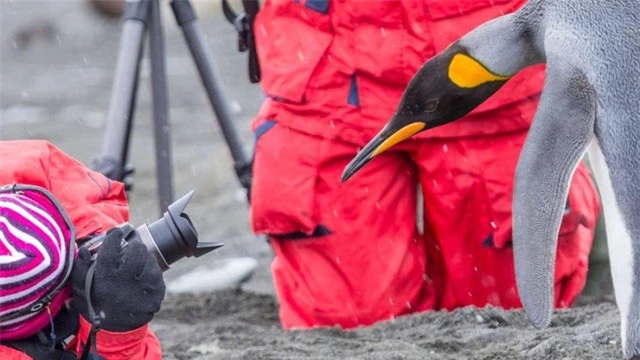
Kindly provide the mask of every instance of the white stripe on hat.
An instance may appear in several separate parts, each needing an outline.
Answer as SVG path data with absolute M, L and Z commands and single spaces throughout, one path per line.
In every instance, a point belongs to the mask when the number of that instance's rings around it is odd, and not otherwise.
M 0 220 L 6 225 L 9 233 L 20 240 L 32 245 L 38 249 L 45 259 L 47 267 L 51 266 L 52 260 L 43 246 L 40 241 L 31 235 L 24 232 L 14 226 L 3 216 Z M 0 201 L 0 206 L 17 213 L 50 237 L 52 240 L 56 238 L 47 227 L 23 208 L 12 202 Z M 58 245 L 62 245 L 62 247 L 57 249 L 59 254 L 60 260 L 55 269 L 51 272 L 57 276 L 60 274 L 66 263 L 66 249 L 67 245 L 62 237 L 62 232 L 60 228 L 48 214 L 44 214 L 40 209 L 37 209 L 39 214 L 49 219 L 55 226 L 56 231 L 60 236 L 61 241 L 58 241 Z M 32 270 L 21 275 L 7 279 L 0 279 L 0 285 L 10 284 L 36 275 L 40 270 L 37 273 L 33 268 Z M 21 201 L 21 203 L 33 210 L 33 206 L 27 204 Z
M 16 276 L 9 278 L 0 278 L 0 285 L 8 285 L 35 276 L 51 265 L 52 260 L 49 254 L 40 242 L 34 237 L 16 228 L 4 217 L 0 217 L 0 223 L 4 224 L 12 235 L 24 242 L 36 247 L 40 254 L 42 254 L 43 258 L 42 262 L 35 268 Z M 5 237 L 4 233 L 0 231 L 0 236 Z M 4 299 L 1 295 L 0 299 Z
M 57 240 L 58 250 L 59 248 L 64 255 L 67 252 L 62 250 L 66 249 L 66 243 L 61 229 L 57 222 L 47 213 L 43 210 L 26 201 L 20 196 L 11 197 L 12 201 L 2 201 L 2 196 L 0 196 L 0 206 L 17 212 L 21 216 L 25 217 L 27 221 L 37 226 L 41 231 L 45 232 L 50 239 Z M 39 220 L 35 218 L 32 214 L 25 210 L 26 207 L 31 211 L 36 213 L 48 221 L 50 226 L 53 228 L 57 235 L 56 237 L 48 227 Z M 19 205 L 15 204 L 14 201 L 19 203 Z
M 15 197 L 11 198 L 19 202 L 23 206 L 36 213 L 41 216 L 48 221 L 50 226 L 56 231 L 57 237 L 50 233 L 50 231 L 48 235 L 52 238 L 58 241 L 58 245 L 59 249 L 66 249 L 66 240 L 63 235 L 62 230 L 57 222 L 45 211 L 41 208 L 35 206 L 21 197 Z M 50 230 L 47 228 L 42 228 L 40 225 L 41 221 L 34 219 L 35 220 L 27 219 L 37 224 L 42 229 Z M 35 200 L 25 197 L 33 202 Z M 0 206 L 2 203 L 0 200 Z M 28 215 L 31 217 L 31 214 Z
M 53 236 L 49 230 L 49 228 L 40 221 L 28 213 L 27 220 L 36 225 L 42 231 L 46 231 L 47 234 L 57 241 L 58 251 L 60 262 L 59 260 L 58 268 L 64 267 L 67 261 L 67 239 L 64 238 L 64 234 L 57 221 L 49 214 L 41 208 L 35 206 L 28 201 L 26 201 L 21 197 L 13 197 L 22 205 L 47 220 L 56 233 L 57 237 Z M 33 202 L 35 200 L 25 197 Z M 0 206 L 2 203 L 0 200 Z
M 43 270 L 42 267 L 47 268 L 51 266 L 51 258 L 48 252 L 38 240 L 32 236 L 20 230 L 15 227 L 3 217 L 0 217 L 0 223 L 4 224 L 12 235 L 17 238 L 26 243 L 34 246 L 42 256 L 42 263 L 35 268 L 21 274 L 7 278 L 0 278 L 0 285 L 8 285 L 37 275 Z M 4 233 L 0 232 L 0 236 L 4 237 L 4 241 L 7 241 Z
M 10 254 L 0 255 L 0 265 L 9 264 L 20 261 L 27 256 L 15 249 L 2 233 L 0 231 L 0 241 L 5 247 L 9 252 Z

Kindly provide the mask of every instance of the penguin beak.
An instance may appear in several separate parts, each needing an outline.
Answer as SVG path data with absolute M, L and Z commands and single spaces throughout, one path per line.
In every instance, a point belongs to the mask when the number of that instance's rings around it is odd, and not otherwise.
M 420 122 L 415 122 L 398 129 L 394 130 L 395 126 L 388 126 L 396 122 L 392 120 L 388 125 L 383 128 L 379 134 L 374 137 L 351 161 L 344 170 L 341 181 L 345 182 L 375 157 L 388 149 L 418 133 L 424 129 L 427 124 Z

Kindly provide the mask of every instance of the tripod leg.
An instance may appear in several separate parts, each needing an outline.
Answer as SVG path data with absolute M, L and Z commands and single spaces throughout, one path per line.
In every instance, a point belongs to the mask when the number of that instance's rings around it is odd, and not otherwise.
M 149 11 L 150 0 L 135 0 L 125 2 L 124 20 L 118 56 L 107 117 L 102 153 L 98 159 L 94 161 L 93 169 L 114 180 L 125 181 L 125 177 L 132 171 L 126 168 L 133 112 L 137 89 L 138 77 L 143 44 L 143 38 Z
M 156 148 L 156 159 L 158 194 L 161 217 L 164 210 L 173 202 L 172 167 L 170 136 L 170 127 L 168 119 L 168 99 L 165 66 L 165 59 L 164 40 L 160 12 L 160 5 L 159 0 L 152 0 L 150 22 L 149 28 L 151 73 L 152 81 L 153 110 Z
M 208 96 L 210 102 L 213 108 L 222 131 L 235 163 L 236 172 L 243 187 L 249 191 L 251 179 L 251 162 L 242 145 L 242 141 L 235 126 L 235 121 L 219 74 L 216 68 L 215 63 L 198 23 L 196 15 L 188 0 L 172 0 L 171 5 L 178 24 L 182 30 Z

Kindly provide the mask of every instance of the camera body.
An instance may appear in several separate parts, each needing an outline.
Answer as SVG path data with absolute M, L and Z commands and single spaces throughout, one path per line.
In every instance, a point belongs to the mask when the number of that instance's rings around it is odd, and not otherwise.
M 139 239 L 158 263 L 163 271 L 169 270 L 171 264 L 185 257 L 198 257 L 214 250 L 224 245 L 223 243 L 202 242 L 198 241 L 198 234 L 190 219 L 184 211 L 193 194 L 193 190 L 170 205 L 161 218 L 149 225 L 144 224 L 136 228 L 127 222 L 117 226 L 123 230 L 123 238 L 120 243 L 123 248 L 127 246 L 128 242 L 134 239 Z M 94 259 L 107 234 L 100 234 L 84 242 L 81 246 L 88 248 Z
M 168 269 L 169 265 L 164 258 L 155 244 L 147 226 L 143 225 L 135 229 L 133 225 L 127 222 L 116 227 L 119 228 L 123 231 L 123 237 L 121 240 L 121 247 L 125 248 L 130 240 L 138 239 L 143 242 L 149 253 L 152 254 L 162 269 L 164 271 Z M 92 260 L 95 260 L 95 257 L 101 245 L 104 241 L 106 237 L 106 232 L 90 238 L 79 246 L 88 249 L 92 256 Z

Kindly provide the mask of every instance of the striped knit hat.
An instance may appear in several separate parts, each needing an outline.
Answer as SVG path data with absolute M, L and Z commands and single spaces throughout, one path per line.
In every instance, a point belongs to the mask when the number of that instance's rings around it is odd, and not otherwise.
M 71 239 L 73 232 L 66 224 L 64 216 L 54 203 L 39 191 L 25 191 L 16 193 L 0 193 L 0 340 L 12 340 L 21 339 L 32 335 L 44 328 L 61 308 L 70 295 L 70 289 L 67 285 L 54 297 L 47 310 L 26 313 L 14 319 L 2 320 L 1 316 L 9 316 L 33 307 L 39 300 L 48 295 L 65 280 L 72 258 L 69 246 L 75 246 Z

